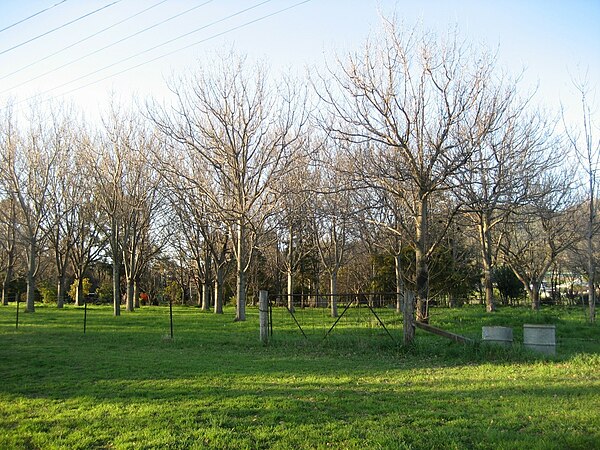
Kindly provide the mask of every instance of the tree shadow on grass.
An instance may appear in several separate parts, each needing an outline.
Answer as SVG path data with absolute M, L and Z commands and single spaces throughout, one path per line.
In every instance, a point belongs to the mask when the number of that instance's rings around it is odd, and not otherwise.
M 488 434 L 498 444 L 548 448 L 553 444 L 558 448 L 593 448 L 593 442 L 600 442 L 598 416 L 585 414 L 585 410 L 600 408 L 599 382 L 576 386 L 575 381 L 555 380 L 544 386 L 535 384 L 543 378 L 508 380 L 500 373 L 487 377 L 461 377 L 458 371 L 451 377 L 438 376 L 433 372 L 416 376 L 412 373 L 398 379 L 391 373 L 373 383 L 364 378 L 345 375 L 323 377 L 316 368 L 312 373 L 298 374 L 271 372 L 262 377 L 243 375 L 226 379 L 220 374 L 201 374 L 193 378 L 169 378 L 105 379 L 71 387 L 69 391 L 59 389 L 47 391 L 44 398 L 66 407 L 63 415 L 58 407 L 55 426 L 82 413 L 76 409 L 69 413 L 69 404 L 78 404 L 88 411 L 80 420 L 92 422 L 108 415 L 111 426 L 153 427 L 168 426 L 185 435 L 185 429 L 228 429 L 240 437 L 267 426 L 273 438 L 295 442 L 286 430 L 299 430 L 338 440 L 333 430 L 347 427 L 347 438 L 361 439 L 365 442 L 374 442 L 382 436 L 419 447 L 434 439 L 464 447 L 473 447 Z M 419 430 L 416 434 L 405 430 Z M 539 447 L 540 441 L 548 445 Z

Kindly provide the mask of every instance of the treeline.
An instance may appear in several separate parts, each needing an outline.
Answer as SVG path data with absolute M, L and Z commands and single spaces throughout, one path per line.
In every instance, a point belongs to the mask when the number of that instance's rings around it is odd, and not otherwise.
M 138 307 L 141 291 L 151 300 L 162 294 L 197 297 L 189 300 L 220 314 L 227 297 L 235 298 L 237 320 L 245 320 L 245 304 L 261 288 L 282 294 L 393 291 L 406 320 L 427 321 L 427 301 L 444 296 L 453 304 L 479 289 L 489 312 L 496 308 L 493 274 L 508 267 L 521 282 L 535 309 L 540 306 L 540 290 L 549 271 L 558 265 L 569 274 L 580 274 L 594 287 L 597 231 L 595 177 L 599 150 L 591 135 L 578 135 L 536 105 L 530 94 L 521 90 L 518 80 L 500 71 L 492 55 L 461 42 L 456 34 L 443 39 L 418 29 L 402 31 L 392 22 L 385 22 L 381 33 L 357 51 L 302 80 L 271 74 L 267 65 L 252 64 L 232 51 L 170 81 L 171 98 L 130 108 L 114 103 L 99 125 L 84 122 L 79 113 L 64 105 L 33 108 L 25 120 L 8 104 L 1 118 L 0 196 L 2 296 L 4 305 L 19 282 L 27 293 L 27 310 L 33 312 L 36 292 L 56 286 L 56 302 L 61 307 L 73 282 L 72 299 L 80 305 L 86 278 L 113 300 L 115 315 L 119 315 L 123 295 L 128 312 Z M 589 289 L 590 318 L 594 321 L 595 289 Z M 585 103 L 586 85 L 576 85 Z M 337 315 L 335 296 L 331 297 L 331 314 Z M 582 115 L 587 126 L 592 117 L 586 109 Z

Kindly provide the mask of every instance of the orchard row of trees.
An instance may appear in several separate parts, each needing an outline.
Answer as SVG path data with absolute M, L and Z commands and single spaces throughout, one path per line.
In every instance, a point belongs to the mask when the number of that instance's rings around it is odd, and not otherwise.
M 26 121 L 16 119 L 10 106 L 2 110 L 0 180 L 3 303 L 7 302 L 6 288 L 20 273 L 27 283 L 27 310 L 32 312 L 39 275 L 56 277 L 58 307 L 62 306 L 68 281 L 77 280 L 76 304 L 81 302 L 82 281 L 99 263 L 112 266 L 114 313 L 119 316 L 123 291 L 126 310 L 133 311 L 141 291 L 168 272 L 184 287 L 186 280 L 194 282 L 202 308 L 222 312 L 227 277 L 235 273 L 236 319 L 244 320 L 249 287 L 280 289 L 282 274 L 287 280 L 284 290 L 292 307 L 292 294 L 306 289 L 328 291 L 331 296 L 331 315 L 337 315 L 336 295 L 343 275 L 344 289 L 358 291 L 393 290 L 405 321 L 427 321 L 427 301 L 433 297 L 466 295 L 480 283 L 488 312 L 496 308 L 492 276 L 496 267 L 508 266 L 523 284 L 534 308 L 539 308 L 541 287 L 549 269 L 560 262 L 568 273 L 582 273 L 589 282 L 589 317 L 594 321 L 597 239 L 596 171 L 600 151 L 587 101 L 586 84 L 575 84 L 582 98 L 584 126 L 579 134 L 567 129 L 562 122 L 537 108 L 530 95 L 520 91 L 519 80 L 499 71 L 492 56 L 467 45 L 454 34 L 443 39 L 417 29 L 402 32 L 393 21 L 383 23 L 384 32 L 364 45 L 364 49 L 332 64 L 326 71 L 301 81 L 283 76 L 274 81 L 267 68 L 232 52 L 169 82 L 172 97 L 162 102 L 151 100 L 127 111 L 115 102 L 98 127 L 83 123 L 76 112 L 63 105 L 33 111 Z M 383 286 L 379 272 L 392 273 L 393 285 Z M 412 340 L 412 327 L 407 327 L 405 340 Z

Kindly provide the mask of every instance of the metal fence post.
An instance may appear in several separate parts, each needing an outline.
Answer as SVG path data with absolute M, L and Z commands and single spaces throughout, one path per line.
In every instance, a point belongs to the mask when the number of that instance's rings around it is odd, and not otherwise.
M 87 318 L 87 297 L 84 297 L 84 320 L 83 333 L 86 334 Z
M 18 330 L 19 320 L 19 310 L 20 298 L 20 294 L 21 293 L 17 292 L 16 299 L 16 330 Z

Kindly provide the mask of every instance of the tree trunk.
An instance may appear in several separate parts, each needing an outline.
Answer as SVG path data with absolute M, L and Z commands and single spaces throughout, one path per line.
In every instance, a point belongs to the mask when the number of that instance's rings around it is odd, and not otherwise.
M 210 307 L 210 300 L 211 288 L 210 283 L 207 279 L 202 285 L 202 290 L 201 309 L 204 311 L 209 311 Z
M 331 317 L 338 318 L 337 297 L 337 280 L 338 272 L 336 268 L 331 272 L 330 279 L 330 288 L 331 300 L 330 304 L 331 310 Z
M 8 299 L 7 287 L 7 283 L 8 282 L 4 281 L 2 287 L 2 305 L 6 306 L 7 305 L 9 304 Z
M 588 290 L 589 294 L 588 298 L 589 312 L 589 319 L 590 323 L 595 323 L 595 310 L 596 296 L 595 287 L 596 269 L 594 261 L 594 253 L 593 236 L 592 223 L 589 224 L 590 229 L 588 231 L 587 241 L 588 253 L 587 269 L 588 275 Z
M 223 314 L 223 291 L 222 293 L 223 281 L 224 275 L 222 267 L 216 267 L 216 273 L 214 285 L 214 314 Z
M 78 276 L 75 280 L 76 284 L 76 288 L 74 301 L 74 305 L 77 306 L 82 306 L 83 302 L 82 303 L 83 291 L 83 284 L 82 277 Z
M 11 280 L 12 280 L 13 272 L 13 264 L 9 261 L 3 281 L 2 290 L 2 304 L 4 305 L 8 305 L 9 303 L 8 292 L 8 286 Z
M 16 223 L 16 217 L 14 197 L 10 196 L 11 214 L 11 222 L 7 230 L 6 235 L 7 240 L 6 244 L 7 252 L 7 259 L 6 270 L 2 286 L 2 305 L 9 305 L 8 291 L 9 283 L 12 281 L 13 277 L 15 258 Z
M 197 297 L 196 306 L 202 309 L 204 305 L 204 283 L 200 283 L 199 279 L 195 278 L 193 282 L 195 286 L 197 294 Z M 191 292 L 191 288 L 190 286 L 190 290 Z
M 126 285 L 126 311 L 129 312 L 133 312 L 134 310 L 134 282 L 132 278 L 128 277 L 127 276 Z
M 199 292 L 201 287 L 201 299 L 199 299 L 201 308 L 204 311 L 209 311 L 211 304 L 211 273 L 213 269 L 213 256 L 211 253 L 208 243 L 206 243 L 204 247 L 204 272 L 202 281 L 201 286 L 198 286 Z M 200 278 L 198 278 L 198 284 L 200 284 Z
M 483 284 L 485 296 L 486 312 L 492 312 L 496 310 L 496 306 L 494 301 L 493 292 L 492 274 L 493 266 L 492 259 L 491 236 L 491 232 L 489 228 L 489 221 L 485 213 L 481 218 L 481 221 L 479 227 L 483 269 Z
M 595 323 L 595 308 L 596 298 L 595 285 L 592 279 L 592 276 L 590 276 L 590 280 L 588 282 L 588 287 L 589 295 L 588 299 L 589 309 L 589 319 L 590 323 Z M 592 274 L 596 271 L 592 268 L 591 272 Z
M 414 340 L 415 335 L 414 318 L 415 310 L 414 312 L 415 300 L 415 296 L 413 292 L 409 291 L 405 291 L 405 297 L 402 310 L 403 312 L 403 341 L 405 346 L 411 344 Z
M 396 287 L 396 313 L 399 314 L 403 311 L 403 300 L 405 292 L 404 282 L 403 278 L 401 261 L 401 257 L 400 252 L 394 256 L 395 265 Z
M 429 283 L 429 278 L 427 262 L 421 250 L 417 248 L 416 252 L 416 277 L 417 299 L 417 303 L 416 320 L 424 323 L 428 323 L 427 306 Z
M 532 281 L 531 284 L 530 294 L 532 303 L 531 308 L 532 306 L 532 310 L 537 311 L 540 309 L 540 282 L 536 281 Z
M 417 215 L 416 226 L 415 266 L 416 268 L 416 293 L 417 303 L 416 320 L 420 322 L 428 323 L 427 310 L 427 304 L 429 289 L 429 275 L 428 266 L 426 258 L 427 247 L 428 219 L 428 208 L 427 199 L 422 195 L 419 204 L 419 211 Z
M 137 279 L 134 279 L 133 284 L 133 297 L 134 309 L 139 309 L 140 307 L 140 299 L 139 284 Z
M 458 299 L 455 293 L 454 292 L 450 292 L 448 298 L 448 304 L 449 308 L 456 308 L 458 305 Z
M 245 225 L 241 218 L 238 223 L 237 262 L 237 272 L 236 295 L 236 321 L 246 321 L 246 291 L 245 293 L 246 285 L 246 247 L 245 243 L 246 235 Z
M 35 239 L 32 239 L 29 245 L 28 252 L 29 250 L 29 259 L 28 261 L 29 265 L 27 273 L 27 291 L 26 308 L 26 312 L 35 312 L 35 307 L 34 303 L 35 297 L 35 281 L 37 258 L 37 247 Z
M 121 300 L 120 287 L 120 262 L 117 257 L 115 262 L 114 260 L 113 262 L 113 312 L 114 316 L 120 316 L 120 304 Z
M 290 226 L 288 232 L 289 241 L 288 242 L 287 267 L 287 296 L 288 308 L 290 311 L 294 311 L 293 294 L 294 289 L 293 282 L 293 249 L 294 237 L 293 228 L 294 227 Z
M 287 276 L 287 297 L 288 307 L 292 312 L 294 311 L 293 292 L 294 288 L 293 283 L 293 276 L 292 272 L 291 267 L 288 267 Z
M 57 290 L 57 308 L 63 308 L 64 304 L 65 289 L 66 277 L 64 273 L 58 277 Z
M 491 267 L 484 262 L 483 282 L 486 310 L 488 312 L 492 312 L 496 310 L 496 307 L 493 295 L 493 285 L 491 273 Z

